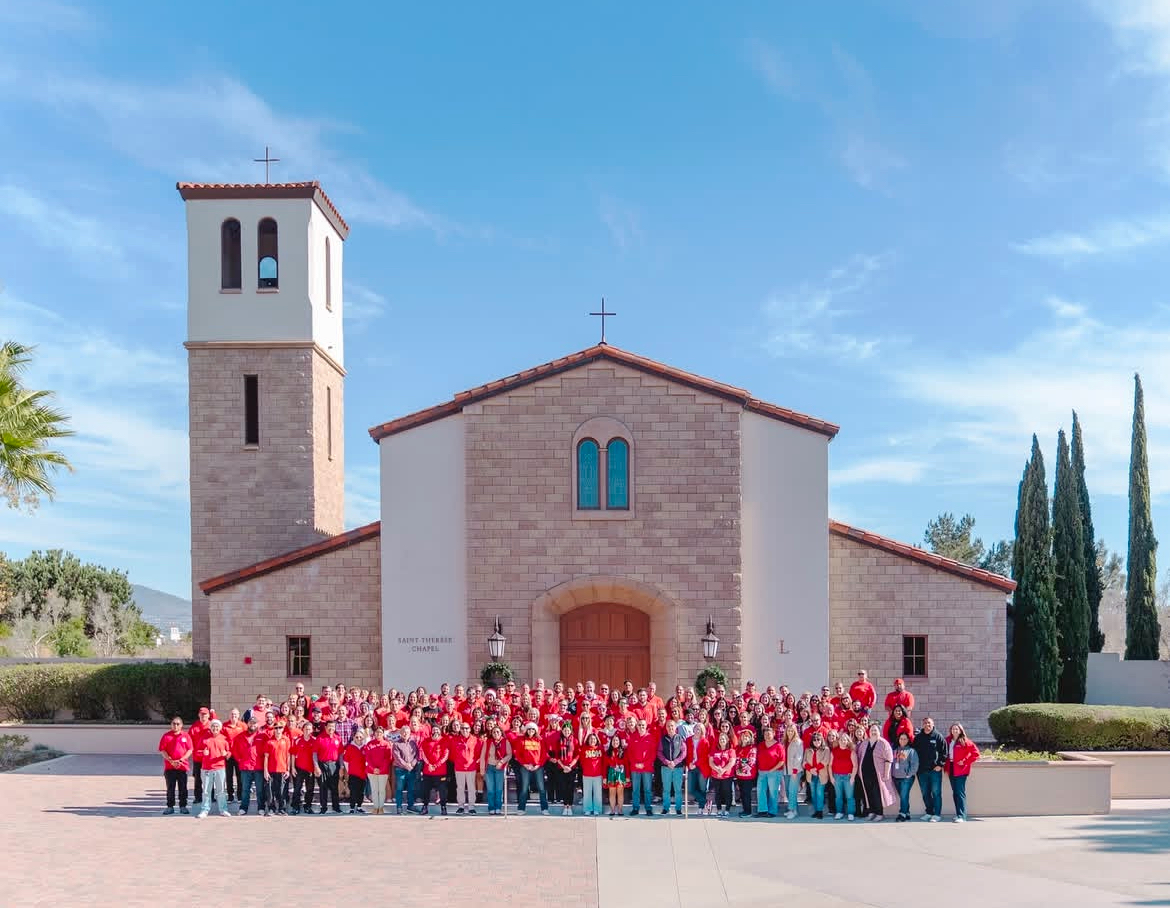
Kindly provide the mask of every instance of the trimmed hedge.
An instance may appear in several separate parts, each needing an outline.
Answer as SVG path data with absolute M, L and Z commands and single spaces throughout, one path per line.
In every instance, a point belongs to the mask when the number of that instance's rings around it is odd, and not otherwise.
M 0 666 L 0 712 L 20 721 L 53 721 L 61 710 L 70 709 L 76 721 L 148 722 L 153 714 L 167 718 L 177 714 L 189 720 L 194 718 L 200 705 L 208 703 L 210 698 L 210 672 L 207 663 L 124 663 L 120 664 L 46 663 Z
M 1051 751 L 1070 750 L 1136 750 L 1170 750 L 1170 709 L 1139 707 L 1041 703 L 1037 704 L 1015 704 L 996 710 L 988 716 L 989 725 L 998 742 Z

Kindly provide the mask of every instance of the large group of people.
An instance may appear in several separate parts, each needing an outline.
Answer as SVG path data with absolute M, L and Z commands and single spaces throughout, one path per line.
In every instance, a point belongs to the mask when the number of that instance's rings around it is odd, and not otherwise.
M 193 805 L 202 819 L 216 806 L 220 815 L 306 815 L 317 814 L 385 815 L 391 802 L 396 815 L 447 815 L 525 813 L 534 797 L 542 814 L 574 815 L 578 803 L 584 816 L 698 815 L 796 819 L 803 804 L 811 818 L 880 821 L 897 805 L 897 822 L 911 820 L 910 794 L 917 781 L 924 806 L 923 821 L 941 820 L 943 775 L 949 779 L 957 823 L 966 820 L 966 780 L 980 752 L 960 723 L 951 723 L 945 736 L 929 716 L 914 727 L 914 696 L 898 678 L 879 708 L 876 690 L 863 669 L 847 690 L 842 683 L 798 694 L 783 686 L 760 690 L 749 680 L 742 691 L 713 686 L 701 694 L 680 685 L 664 701 L 653 682 L 640 689 L 628 680 L 618 688 L 586 682 L 489 687 L 442 684 L 439 690 L 377 691 L 337 684 L 310 696 L 301 683 L 279 704 L 262 695 L 244 713 L 232 708 L 225 723 L 207 706 L 188 727 L 177 715 L 160 741 L 166 787 L 166 814 L 188 814 L 188 775 L 194 778 Z M 513 803 L 508 804 L 508 776 L 515 780 Z

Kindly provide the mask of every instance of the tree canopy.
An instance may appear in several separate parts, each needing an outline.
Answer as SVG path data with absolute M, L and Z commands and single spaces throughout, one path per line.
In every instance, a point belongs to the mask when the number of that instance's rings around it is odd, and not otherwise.
M 60 468 L 72 469 L 65 455 L 51 447 L 52 443 L 73 434 L 66 426 L 69 417 L 52 406 L 53 391 L 28 389 L 24 384 L 23 375 L 31 359 L 32 349 L 13 341 L 0 344 L 0 493 L 11 507 L 36 507 L 42 496 L 51 500 L 55 492 L 52 475 Z

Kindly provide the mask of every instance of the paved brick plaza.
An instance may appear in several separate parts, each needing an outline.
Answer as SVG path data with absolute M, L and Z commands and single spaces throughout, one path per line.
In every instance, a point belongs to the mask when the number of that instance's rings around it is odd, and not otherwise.
M 944 904 L 949 908 L 1058 904 L 1067 906 L 1170 905 L 1170 803 L 1144 804 L 1097 818 L 998 819 L 956 824 L 767 823 L 711 820 L 518 818 L 316 817 L 205 819 L 161 816 L 161 780 L 154 757 L 72 757 L 0 776 L 1 906 L 151 906 L 192 898 L 203 882 L 231 896 L 221 903 L 232 907 L 274 904 L 277 892 L 317 908 L 363 903 L 375 892 L 395 905 L 455 907 L 491 905 L 622 908 L 798 905 L 802 908 Z M 284 871 L 293 855 L 312 896 L 303 897 L 295 875 Z M 335 867 L 323 890 L 316 884 L 331 860 Z M 230 879 L 237 870 L 250 882 L 233 888 Z M 364 869 L 354 863 L 358 853 L 367 857 Z

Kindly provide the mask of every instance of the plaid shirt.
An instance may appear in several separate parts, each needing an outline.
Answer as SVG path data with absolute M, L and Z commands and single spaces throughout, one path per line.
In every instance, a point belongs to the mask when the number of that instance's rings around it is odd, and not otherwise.
M 352 719 L 347 716 L 335 719 L 336 732 L 341 739 L 343 746 L 347 746 L 352 740 L 357 728 L 357 723 Z

